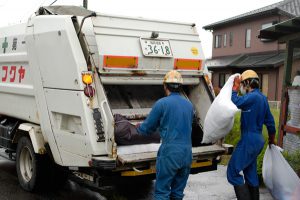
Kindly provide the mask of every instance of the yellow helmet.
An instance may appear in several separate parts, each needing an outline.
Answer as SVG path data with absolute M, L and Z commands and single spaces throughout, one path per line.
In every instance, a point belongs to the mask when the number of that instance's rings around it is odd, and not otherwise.
M 244 81 L 248 79 L 253 78 L 259 79 L 259 78 L 256 72 L 252 70 L 247 70 L 243 72 L 241 76 L 241 81 Z
M 183 84 L 183 80 L 181 75 L 178 71 L 174 70 L 169 71 L 166 75 L 165 75 L 163 83 L 172 83 Z

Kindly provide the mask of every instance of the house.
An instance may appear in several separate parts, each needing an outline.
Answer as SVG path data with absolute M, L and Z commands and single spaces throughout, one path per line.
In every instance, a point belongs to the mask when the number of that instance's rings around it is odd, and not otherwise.
M 212 58 L 207 60 L 206 64 L 209 70 L 212 71 L 212 82 L 215 88 L 222 88 L 227 79 L 231 74 L 238 73 L 242 73 L 244 70 L 251 69 L 255 70 L 258 74 L 260 78 L 260 86 L 263 93 L 267 96 L 270 101 L 280 101 L 281 95 L 283 75 L 283 67 L 285 55 L 285 44 L 279 44 L 274 40 L 258 38 L 259 30 L 263 29 L 295 17 L 300 15 L 300 0 L 286 0 L 255 10 L 227 19 L 207 25 L 203 27 L 205 30 L 212 31 L 213 37 L 213 43 Z M 300 52 L 294 52 L 293 75 L 300 72 Z M 282 28 L 282 32 L 289 31 Z

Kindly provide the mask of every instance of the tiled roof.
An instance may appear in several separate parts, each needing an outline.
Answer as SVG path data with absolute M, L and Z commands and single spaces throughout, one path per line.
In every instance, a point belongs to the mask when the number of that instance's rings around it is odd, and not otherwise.
M 286 53 L 284 52 L 282 52 L 280 53 L 275 56 L 269 58 L 263 61 L 259 62 L 259 65 L 263 66 L 270 65 L 276 67 L 279 65 L 282 65 L 284 62 Z M 295 54 L 294 57 L 297 58 L 299 57 L 299 52 Z
M 281 9 L 281 10 L 286 12 L 289 13 L 295 17 L 300 15 L 300 0 L 287 0 L 283 1 L 281 5 L 280 4 L 279 9 Z
M 285 56 L 285 52 L 269 52 L 271 53 L 258 54 L 254 55 L 248 54 L 242 54 L 233 56 L 229 56 L 218 58 L 207 60 L 206 63 L 205 63 L 209 70 L 224 68 L 232 67 L 233 68 L 254 68 L 277 67 L 283 64 L 284 62 Z M 294 59 L 298 59 L 300 56 L 300 51 L 295 51 L 294 55 Z
M 206 66 L 211 67 L 221 67 L 228 66 L 233 63 L 237 60 L 243 57 L 243 55 L 241 54 L 238 55 L 222 57 L 213 59 L 206 60 L 205 62 Z
M 233 64 L 238 67 L 249 66 L 258 66 L 262 65 L 259 63 L 264 62 L 265 64 L 265 66 L 270 64 L 267 62 L 266 61 L 268 60 L 279 55 L 278 53 L 268 53 L 270 54 L 253 55 L 245 55 L 244 59 L 239 62 Z
M 243 14 L 236 16 L 207 25 L 203 27 L 203 28 L 207 30 L 211 30 L 217 27 L 223 26 L 223 25 L 240 21 L 241 20 L 248 19 L 254 17 L 275 13 L 280 13 L 284 15 L 287 15 L 291 17 L 300 16 L 300 0 L 285 0 L 280 2 L 269 5 Z

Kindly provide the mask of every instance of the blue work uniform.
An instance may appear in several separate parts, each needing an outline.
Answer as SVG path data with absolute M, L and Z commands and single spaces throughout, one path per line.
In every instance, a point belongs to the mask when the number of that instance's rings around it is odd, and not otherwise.
M 171 93 L 170 95 L 159 100 L 155 104 L 146 120 L 138 127 L 138 131 L 140 134 L 149 135 L 156 131 L 158 127 L 162 141 L 162 143 L 158 152 L 156 166 L 156 177 L 155 192 L 154 196 L 156 200 L 183 199 L 183 192 L 186 185 L 190 170 L 192 159 L 192 147 L 191 138 L 193 114 L 193 107 L 190 101 L 183 97 L 178 93 Z
M 263 124 L 267 125 L 268 135 L 277 133 L 275 127 L 274 119 L 270 111 L 267 98 L 258 90 L 260 89 L 255 89 L 243 96 L 238 96 L 237 92 L 235 91 L 232 92 L 232 100 L 235 105 L 241 110 L 241 138 L 236 147 L 229 162 L 227 172 L 227 178 L 229 182 L 234 186 L 239 186 L 245 184 L 245 183 L 253 187 L 259 187 L 259 182 L 257 172 L 257 157 L 261 152 L 263 148 L 265 142 L 262 133 Z M 245 180 L 244 180 L 242 175 L 239 173 L 243 172 Z

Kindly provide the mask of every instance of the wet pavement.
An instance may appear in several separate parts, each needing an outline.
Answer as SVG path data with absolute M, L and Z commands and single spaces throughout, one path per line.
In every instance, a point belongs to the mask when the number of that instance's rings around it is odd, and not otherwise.
M 88 200 L 151 200 L 155 181 L 150 181 L 142 183 L 136 184 L 128 182 L 127 183 L 117 184 L 117 183 L 113 186 L 101 188 L 96 191 L 82 186 L 70 180 L 60 188 L 48 192 L 30 193 L 21 189 L 18 183 L 15 167 L 15 163 L 7 160 L 0 157 L 0 200 L 61 200 L 66 199 L 79 200 L 83 199 Z M 184 200 L 231 200 L 236 199 L 234 193 L 233 187 L 226 180 L 226 166 L 219 166 L 217 171 L 209 172 L 189 176 L 188 184 L 185 190 L 185 196 Z M 261 200 L 272 200 L 272 198 L 266 189 L 261 189 Z
M 232 200 L 236 199 L 233 187 L 227 182 L 226 173 L 226 166 L 219 165 L 217 171 L 208 172 L 195 175 L 190 175 L 187 186 L 185 190 L 185 196 L 184 200 L 204 200 L 202 199 L 209 200 Z M 273 199 L 266 188 L 260 188 L 260 199 L 263 200 L 273 200 Z

